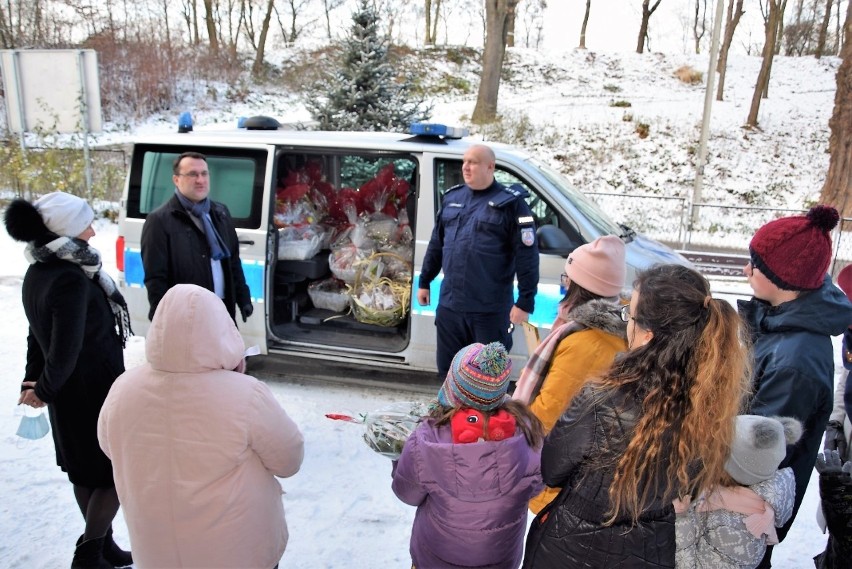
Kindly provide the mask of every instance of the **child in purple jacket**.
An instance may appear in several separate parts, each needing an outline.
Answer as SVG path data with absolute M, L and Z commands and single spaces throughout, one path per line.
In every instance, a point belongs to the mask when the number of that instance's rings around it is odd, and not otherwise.
M 453 359 L 450 370 L 428 417 L 423 420 L 405 444 L 399 460 L 394 462 L 392 489 L 403 502 L 417 507 L 410 544 L 413 566 L 418 569 L 447 568 L 494 568 L 517 569 L 522 560 L 529 499 L 541 492 L 540 454 L 543 432 L 540 422 L 523 404 L 510 400 L 506 394 L 512 364 L 503 345 L 496 342 L 486 345 L 472 344 L 459 351 Z

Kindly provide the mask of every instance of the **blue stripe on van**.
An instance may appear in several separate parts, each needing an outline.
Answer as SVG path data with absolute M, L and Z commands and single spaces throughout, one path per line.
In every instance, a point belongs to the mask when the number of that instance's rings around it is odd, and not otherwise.
M 535 309 L 529 319 L 530 323 L 538 327 L 550 328 L 557 315 L 559 301 L 564 297 L 564 292 L 559 285 L 547 284 L 539 284 L 535 300 Z M 440 287 L 443 275 L 439 274 L 430 284 L 430 304 L 426 306 L 419 306 L 416 297 L 416 291 L 412 295 L 411 310 L 412 314 L 434 316 L 438 302 Z M 415 286 L 418 281 L 419 273 L 417 273 L 414 280 Z M 517 298 L 517 288 L 515 288 L 515 295 Z
M 127 286 L 140 288 L 144 287 L 144 271 L 141 258 L 141 249 L 125 248 L 124 255 L 124 261 L 125 267 L 124 276 Z M 252 260 L 242 260 L 243 271 L 250 290 L 250 295 L 253 303 L 263 302 L 263 277 L 264 273 L 262 265 L 258 261 Z

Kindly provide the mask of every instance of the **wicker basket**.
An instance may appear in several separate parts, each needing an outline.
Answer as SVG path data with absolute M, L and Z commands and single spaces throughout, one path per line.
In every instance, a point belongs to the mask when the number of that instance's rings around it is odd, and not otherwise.
M 353 315 L 356 320 L 363 323 L 381 326 L 392 327 L 399 325 L 405 318 L 409 308 L 411 289 L 410 266 L 407 279 L 393 280 L 381 274 L 388 261 L 395 263 L 408 263 L 401 257 L 393 253 L 381 252 L 372 255 L 367 259 L 358 263 L 356 273 L 355 282 L 350 291 L 350 303 Z M 394 305 L 384 308 L 379 308 L 365 302 L 362 297 L 366 296 L 375 298 L 377 295 L 386 298 L 391 297 Z

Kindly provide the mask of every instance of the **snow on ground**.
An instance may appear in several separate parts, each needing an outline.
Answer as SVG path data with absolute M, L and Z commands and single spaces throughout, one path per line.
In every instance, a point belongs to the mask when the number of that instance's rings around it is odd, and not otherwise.
M 294 379 L 269 382 L 274 394 L 306 436 L 306 457 L 300 473 L 283 481 L 285 510 L 291 537 L 280 567 L 295 569 L 385 569 L 409 567 L 408 542 L 415 509 L 397 501 L 390 488 L 390 461 L 370 450 L 361 440 L 361 426 L 327 419 L 325 412 L 369 412 L 392 402 L 424 399 L 424 393 L 389 388 L 343 387 Z M 16 405 L 25 359 L 27 326 L 20 300 L 21 283 L 27 265 L 22 253 L 24 246 L 11 240 L 3 229 L 0 235 L 0 308 L 4 323 L 0 328 L 0 360 L 5 361 L 6 377 L 0 396 L 0 525 L 0 568 L 54 569 L 70 565 L 75 542 L 84 529 L 68 480 L 55 464 L 51 437 L 25 442 L 14 435 L 22 411 Z M 825 537 L 819 533 L 814 516 L 819 493 L 814 475 L 798 517 L 784 543 L 778 546 L 772 564 L 779 569 L 796 569 L 811 566 L 811 558 L 824 547 Z M 104 254 L 105 269 L 115 276 L 113 252 L 117 226 L 101 220 L 92 244 Z M 741 280 L 714 281 L 714 289 L 729 301 L 742 296 L 745 290 Z M 144 362 L 144 338 L 131 338 L 125 353 L 127 368 Z M 125 547 L 130 543 L 121 511 L 114 524 L 116 540 Z

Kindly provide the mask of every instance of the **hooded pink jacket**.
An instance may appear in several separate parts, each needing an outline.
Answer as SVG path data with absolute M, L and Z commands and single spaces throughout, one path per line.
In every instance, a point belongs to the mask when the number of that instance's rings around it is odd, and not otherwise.
M 281 558 L 288 540 L 280 483 L 274 477 L 288 477 L 299 471 L 303 458 L 303 438 L 296 424 L 291 420 L 265 384 L 249 376 L 232 371 L 243 361 L 244 342 L 219 297 L 196 285 L 177 285 L 167 292 L 158 307 L 147 336 L 146 353 L 148 362 L 121 375 L 112 387 L 99 416 L 98 436 L 102 449 L 112 459 L 116 486 L 128 527 L 136 568 L 218 567 L 271 569 Z

